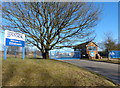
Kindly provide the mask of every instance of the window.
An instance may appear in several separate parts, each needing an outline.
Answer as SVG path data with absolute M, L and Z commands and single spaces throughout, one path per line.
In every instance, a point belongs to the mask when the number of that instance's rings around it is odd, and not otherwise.
M 80 49 L 76 49 L 76 51 L 80 51 Z
M 94 46 L 89 46 L 88 49 L 90 51 L 96 51 L 96 47 Z

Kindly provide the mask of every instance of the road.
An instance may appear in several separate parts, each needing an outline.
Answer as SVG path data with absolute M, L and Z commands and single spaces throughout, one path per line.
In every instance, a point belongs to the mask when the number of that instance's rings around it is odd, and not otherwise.
M 64 60 L 64 62 L 67 62 L 78 66 L 84 68 L 88 69 L 102 75 L 107 77 L 116 83 L 120 84 L 120 68 L 118 64 L 116 64 L 101 62 L 92 61 L 84 60 Z

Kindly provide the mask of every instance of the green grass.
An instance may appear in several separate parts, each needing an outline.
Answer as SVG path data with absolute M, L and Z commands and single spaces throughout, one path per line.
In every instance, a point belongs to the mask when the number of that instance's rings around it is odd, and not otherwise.
M 105 59 L 94 59 L 91 61 L 98 61 L 111 63 L 118 64 L 120 64 L 120 59 L 109 59 L 111 60 Z
M 112 82 L 99 75 L 93 74 L 93 73 L 78 67 L 61 61 L 52 60 L 48 59 L 26 59 L 24 60 L 20 59 L 16 59 L 15 58 L 11 59 L 3 60 L 2 69 L 2 76 L 3 74 L 2 81 L 3 79 L 2 84 L 4 86 L 114 86 L 116 85 Z

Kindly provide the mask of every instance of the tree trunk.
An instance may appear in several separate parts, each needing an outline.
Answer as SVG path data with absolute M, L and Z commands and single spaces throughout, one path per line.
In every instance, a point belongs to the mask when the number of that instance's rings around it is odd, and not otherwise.
M 42 53 L 43 59 L 49 59 L 49 51 L 44 51 L 46 52 Z

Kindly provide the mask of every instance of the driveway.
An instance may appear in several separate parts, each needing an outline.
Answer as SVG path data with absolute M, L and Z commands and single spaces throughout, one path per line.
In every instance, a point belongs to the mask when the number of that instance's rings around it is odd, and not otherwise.
M 88 69 L 97 73 L 105 76 L 117 83 L 120 84 L 120 70 L 117 69 L 120 69 L 118 65 L 119 64 L 114 64 L 102 62 L 91 61 L 85 60 L 64 60 L 64 62 L 67 62 L 78 66 L 84 68 Z

